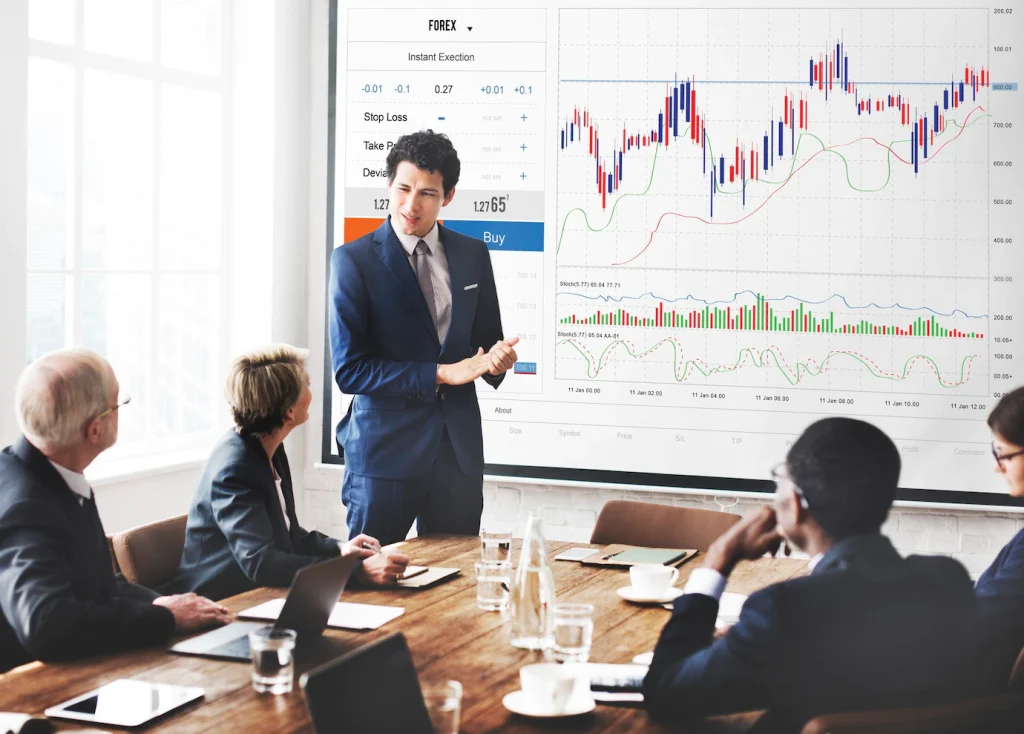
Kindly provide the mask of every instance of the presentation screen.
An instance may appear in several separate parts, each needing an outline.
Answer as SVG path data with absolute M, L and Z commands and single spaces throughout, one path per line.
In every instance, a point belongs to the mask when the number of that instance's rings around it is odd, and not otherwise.
M 390 211 L 384 159 L 399 135 L 428 128 L 450 136 L 463 166 L 453 201 L 440 212 L 444 226 L 484 241 L 490 249 L 505 336 L 519 336 L 518 362 L 498 390 L 478 381 L 488 475 L 717 490 L 770 490 L 769 474 L 807 424 L 826 416 L 852 416 L 873 422 L 894 439 L 903 459 L 901 498 L 987 504 L 1009 503 L 992 457 L 986 417 L 1001 395 L 1024 382 L 1017 346 L 1024 344 L 1021 92 L 1018 85 L 1021 10 L 972 2 L 906 2 L 896 9 L 749 2 L 745 8 L 710 8 L 674 1 L 640 8 L 599 0 L 567 1 L 523 5 L 478 2 L 479 8 L 332 4 L 327 252 L 381 226 Z M 350 400 L 335 387 L 327 355 L 323 460 L 341 462 L 333 433 Z

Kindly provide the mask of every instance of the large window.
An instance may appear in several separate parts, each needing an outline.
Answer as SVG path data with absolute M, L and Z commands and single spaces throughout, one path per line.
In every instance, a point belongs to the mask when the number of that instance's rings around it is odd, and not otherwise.
M 81 344 L 108 357 L 133 402 L 120 413 L 120 440 L 113 457 L 206 446 L 225 415 L 221 388 L 226 351 L 229 256 L 230 148 L 227 137 L 230 96 L 227 0 L 30 0 L 29 9 L 27 200 L 27 354 L 29 361 L 54 348 Z

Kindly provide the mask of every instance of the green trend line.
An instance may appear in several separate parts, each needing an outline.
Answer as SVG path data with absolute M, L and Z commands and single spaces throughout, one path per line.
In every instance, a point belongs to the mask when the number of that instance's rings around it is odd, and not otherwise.
M 569 211 L 563 219 L 563 222 L 556 247 L 556 256 L 560 249 L 568 219 L 571 214 L 578 211 L 582 213 L 588 230 L 595 232 L 603 231 L 610 225 L 617 207 L 620 201 L 628 197 L 637 197 L 646 195 L 649 191 L 653 183 L 654 173 L 657 161 L 658 152 L 661 147 L 661 143 L 657 143 L 654 147 L 654 155 L 652 161 L 651 172 L 647 186 L 642 192 L 622 194 L 616 198 L 609 213 L 608 220 L 603 226 L 596 228 L 590 226 L 589 217 L 587 213 L 584 209 L 578 207 Z M 689 129 L 689 124 L 683 132 Z
M 738 370 L 749 357 L 752 366 L 760 368 L 767 366 L 769 356 L 790 385 L 797 385 L 805 374 L 815 378 L 826 371 L 830 359 L 839 356 L 850 357 L 867 368 L 873 377 L 897 382 L 906 379 L 917 360 L 922 360 L 932 368 L 941 387 L 949 389 L 962 385 L 970 379 L 969 369 L 971 361 L 980 355 L 968 355 L 961 361 L 959 379 L 955 382 L 947 383 L 941 376 L 937 363 L 930 356 L 921 354 L 913 355 L 906 360 L 901 373 L 887 374 L 868 358 L 855 352 L 838 350 L 830 352 L 818 366 L 814 360 L 797 362 L 795 371 L 789 367 L 784 358 L 779 355 L 776 347 L 760 350 L 748 347 L 740 349 L 735 364 L 708 367 L 697 359 L 688 360 L 682 364 L 682 370 L 675 369 L 673 375 L 676 382 L 685 381 L 694 369 L 706 377 L 713 374 Z M 640 354 L 635 353 L 629 343 L 622 340 L 614 341 L 603 350 L 595 365 L 592 354 L 574 339 L 564 339 L 557 342 L 556 346 L 567 344 L 572 346 L 588 361 L 587 376 L 592 379 L 597 377 L 603 367 L 606 357 L 612 349 L 621 345 L 632 359 L 641 359 L 666 344 L 671 345 L 674 355 L 673 364 L 678 365 L 681 354 L 680 346 L 673 338 L 666 338 Z
M 846 181 L 848 186 L 859 193 L 876 193 L 885 189 L 891 181 L 893 170 L 893 146 L 899 144 L 908 144 L 910 140 L 892 140 L 887 147 L 887 173 L 884 183 L 873 189 L 856 187 L 850 179 L 850 164 L 846 157 L 837 151 L 826 146 L 819 137 L 809 132 L 801 132 L 798 138 L 794 153 L 791 157 L 789 172 L 783 180 L 779 181 L 764 179 L 747 180 L 751 183 L 762 183 L 767 185 L 780 186 L 788 182 L 793 175 L 797 164 L 801 144 L 805 136 L 811 138 L 821 146 L 821 152 L 837 155 L 843 162 Z M 569 217 L 576 212 L 582 212 L 588 231 L 599 232 L 610 226 L 619 202 L 628 197 L 637 197 L 646 195 L 652 186 L 661 142 L 655 146 L 649 180 L 646 187 L 642 192 L 622 194 L 615 199 L 606 223 L 600 227 L 592 227 L 586 211 L 578 206 L 567 212 L 563 220 L 556 246 L 556 256 L 560 250 Z M 730 191 L 719 187 L 718 181 L 712 181 L 717 194 L 731 196 L 739 196 L 742 192 L 742 188 Z M 965 126 L 952 119 L 947 122 L 954 126 L 964 129 L 992 116 L 987 113 L 976 118 Z M 708 146 L 711 159 L 715 157 L 713 147 L 709 140 Z M 947 134 L 945 130 L 936 137 Z
M 791 164 L 789 172 L 783 180 L 778 181 L 762 178 L 746 181 L 756 183 L 764 183 L 777 186 L 785 184 L 792 176 L 795 171 L 801 143 L 804 137 L 813 138 L 821 147 L 821 152 L 827 153 L 838 156 L 844 162 L 844 172 L 847 184 L 852 189 L 860 193 L 876 193 L 885 189 L 891 181 L 893 170 L 892 160 L 894 156 L 893 146 L 901 144 L 909 144 L 911 140 L 893 140 L 886 146 L 887 154 L 887 173 L 885 181 L 879 186 L 873 189 L 856 187 L 850 179 L 850 164 L 846 157 L 833 148 L 828 148 L 819 137 L 809 132 L 802 132 L 797 139 L 796 151 L 791 157 Z M 738 196 L 742 193 L 742 189 L 728 190 L 721 188 L 716 180 L 714 184 L 716 193 L 729 196 Z M 972 126 L 983 119 L 991 117 L 991 113 L 978 116 L 965 127 Z M 966 129 L 954 120 L 949 120 L 950 124 L 961 129 Z M 710 158 L 714 161 L 714 151 L 709 141 Z M 937 140 L 948 132 L 945 130 L 935 136 Z

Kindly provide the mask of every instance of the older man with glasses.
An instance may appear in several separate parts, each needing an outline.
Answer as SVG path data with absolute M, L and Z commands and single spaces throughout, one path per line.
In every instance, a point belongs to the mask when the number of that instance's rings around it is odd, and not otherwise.
M 940 557 L 902 557 L 880 530 L 896 494 L 901 462 L 897 448 L 881 430 L 863 421 L 831 417 L 812 424 L 792 446 L 784 463 L 771 472 L 778 486 L 772 506 L 759 509 L 727 531 L 709 547 L 703 567 L 694 570 L 659 641 L 644 685 L 645 705 L 657 717 L 669 719 L 763 709 L 770 711 L 757 731 L 799 731 L 803 723 L 821 713 L 947 701 L 974 693 L 972 581 L 956 560 Z M 736 563 L 776 551 L 783 541 L 810 555 L 810 574 L 770 586 L 748 598 L 737 623 L 719 638 L 714 637 L 719 598 Z
M 86 349 L 66 349 L 47 354 L 23 370 L 16 391 L 17 416 L 23 436 L 0 454 L 0 672 L 32 660 L 53 661 L 70 659 L 163 643 L 174 633 L 185 633 L 228 622 L 227 609 L 195 594 L 163 596 L 115 576 L 93 493 L 84 472 L 94 459 L 118 440 L 118 410 L 130 400 L 119 393 L 119 384 L 111 367 L 102 357 Z

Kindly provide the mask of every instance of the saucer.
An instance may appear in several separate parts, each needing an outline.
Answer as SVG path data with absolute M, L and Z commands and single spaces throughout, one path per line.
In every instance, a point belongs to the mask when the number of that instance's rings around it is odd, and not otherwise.
M 560 712 L 534 708 L 522 690 L 517 690 L 504 696 L 502 700 L 503 705 L 511 712 L 525 716 L 540 718 L 557 718 L 581 715 L 594 710 L 597 705 L 592 698 L 581 695 L 577 695 L 570 699 L 565 709 Z
M 669 587 L 662 596 L 654 597 L 639 594 L 632 586 L 628 586 L 617 589 L 617 594 L 622 598 L 635 603 L 645 603 L 660 604 L 670 602 L 682 594 L 683 590 L 677 587 Z

